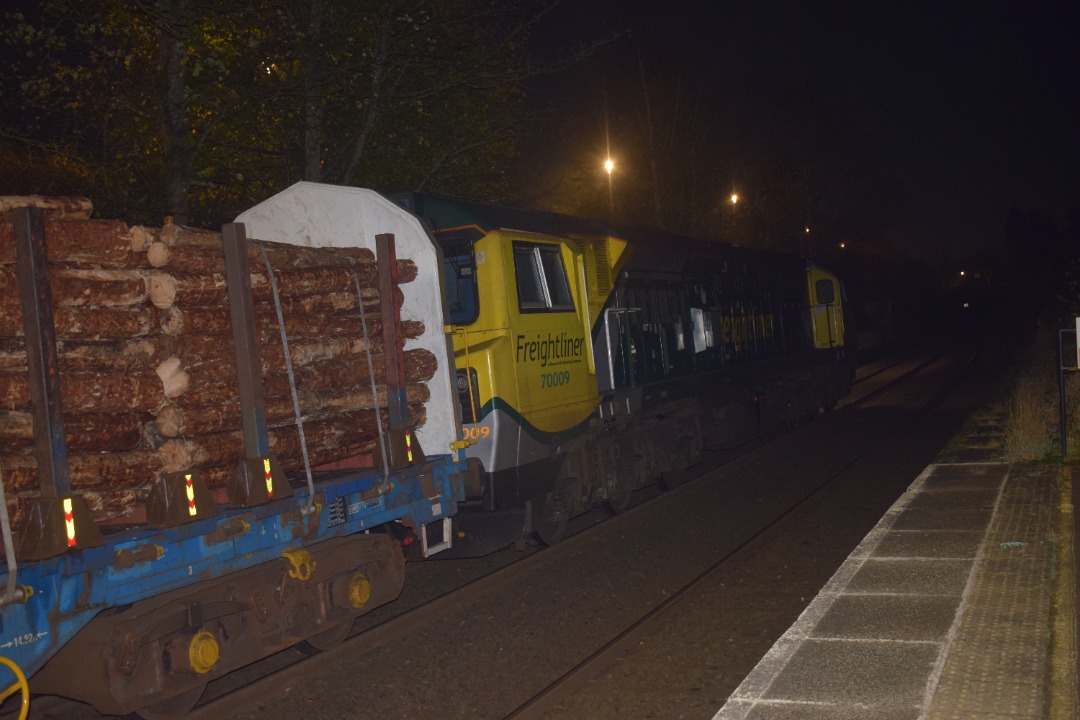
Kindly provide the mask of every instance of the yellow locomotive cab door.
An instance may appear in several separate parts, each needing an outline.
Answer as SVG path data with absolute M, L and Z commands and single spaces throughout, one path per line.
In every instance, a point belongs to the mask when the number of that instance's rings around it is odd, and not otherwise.
M 818 267 L 810 266 L 808 270 L 808 281 L 810 300 L 811 321 L 815 348 L 824 349 L 843 346 L 845 342 L 840 288 L 836 277 Z
M 538 241 L 528 237 L 510 240 L 518 307 L 510 306 L 511 324 L 513 328 L 514 356 L 520 402 L 519 410 L 526 420 L 540 430 L 548 432 L 562 430 L 577 424 L 587 416 L 595 399 L 595 376 L 591 367 L 591 347 L 582 318 L 582 296 L 573 276 L 577 265 L 570 248 L 563 244 Z

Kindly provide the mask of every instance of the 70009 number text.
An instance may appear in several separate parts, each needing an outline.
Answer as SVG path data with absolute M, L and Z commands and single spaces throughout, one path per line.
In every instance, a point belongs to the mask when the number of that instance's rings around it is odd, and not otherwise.
M 544 373 L 541 374 L 541 389 L 568 385 L 570 381 L 570 371 L 560 371 L 562 372 Z

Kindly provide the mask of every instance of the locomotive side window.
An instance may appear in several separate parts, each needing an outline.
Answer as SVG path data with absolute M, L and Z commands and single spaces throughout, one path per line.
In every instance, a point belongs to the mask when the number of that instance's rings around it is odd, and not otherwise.
M 521 312 L 572 311 L 574 307 L 559 247 L 552 245 L 514 242 L 513 246 L 516 282 L 518 292 L 519 308 Z
M 817 299 L 817 304 L 822 305 L 832 304 L 835 300 L 835 289 L 832 281 L 827 279 L 818 279 L 815 284 L 815 291 Z

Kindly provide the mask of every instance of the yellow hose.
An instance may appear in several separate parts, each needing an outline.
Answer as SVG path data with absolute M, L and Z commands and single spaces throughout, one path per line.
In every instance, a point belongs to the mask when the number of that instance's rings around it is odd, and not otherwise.
M 26 720 L 30 706 L 30 696 L 28 682 L 25 675 L 16 663 L 5 657 L 0 656 L 0 663 L 7 666 L 17 678 L 16 682 L 0 694 L 0 705 L 16 692 L 20 692 L 22 696 L 22 703 L 19 715 L 17 720 Z

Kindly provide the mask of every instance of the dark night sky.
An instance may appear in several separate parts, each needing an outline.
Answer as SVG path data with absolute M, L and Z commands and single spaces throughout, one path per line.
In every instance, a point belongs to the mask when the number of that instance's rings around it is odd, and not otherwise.
M 586 37 L 605 27 L 634 27 L 633 36 L 659 42 L 692 75 L 718 92 L 760 142 L 804 148 L 832 206 L 865 206 L 880 216 L 881 233 L 898 249 L 934 259 L 945 253 L 960 258 L 978 247 L 999 243 L 1010 206 L 1054 214 L 1064 224 L 1066 211 L 1080 206 L 1080 36 L 1080 4 L 1060 2 L 947 1 L 744 0 L 740 2 L 673 0 L 661 3 L 567 0 L 557 19 L 566 36 Z

